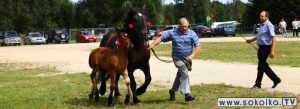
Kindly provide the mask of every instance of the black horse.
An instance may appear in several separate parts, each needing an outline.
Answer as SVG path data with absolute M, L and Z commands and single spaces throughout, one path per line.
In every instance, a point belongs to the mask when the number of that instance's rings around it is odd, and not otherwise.
M 147 23 L 147 19 L 146 12 L 145 13 L 146 6 L 145 5 L 141 8 L 133 8 L 129 6 L 130 10 L 127 14 L 126 18 L 125 19 L 125 23 L 122 30 L 123 31 L 129 34 L 131 40 L 134 46 L 134 49 L 128 52 L 128 59 L 129 63 L 127 68 L 128 70 L 128 74 L 131 82 L 130 83 L 131 88 L 133 95 L 133 100 L 134 104 L 141 105 L 141 101 L 137 98 L 138 95 L 142 95 L 146 90 L 151 81 L 150 68 L 149 63 L 150 55 L 150 51 L 146 48 L 148 48 L 148 44 L 147 46 L 146 43 L 148 39 L 147 34 L 150 24 L 151 23 Z M 100 47 L 107 47 L 114 48 L 116 39 L 117 39 L 117 34 L 115 33 L 109 33 L 111 34 L 104 35 L 102 40 L 100 44 Z M 136 81 L 135 81 L 133 73 L 136 69 L 140 69 L 144 72 L 145 76 L 145 82 L 141 87 L 136 90 Z M 118 89 L 118 82 L 120 75 L 116 75 L 116 84 L 115 97 L 117 97 L 121 96 L 121 95 Z M 101 82 L 100 91 L 100 95 L 104 95 L 106 90 L 106 86 L 105 82 Z M 130 98 L 126 96 L 125 103 L 128 103 Z M 104 75 L 102 79 L 103 80 L 107 80 Z

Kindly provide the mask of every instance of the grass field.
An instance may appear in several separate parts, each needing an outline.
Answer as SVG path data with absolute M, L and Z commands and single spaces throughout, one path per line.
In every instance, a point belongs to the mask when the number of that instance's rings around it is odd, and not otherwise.
M 25 63 L 0 63 L 0 109 L 19 108 L 25 109 L 40 108 L 53 108 L 57 109 L 66 108 L 107 108 L 107 102 L 108 92 L 103 96 L 101 96 L 99 102 L 89 102 L 87 96 L 90 91 L 91 84 L 90 79 L 87 73 L 67 74 L 52 76 L 38 76 L 45 73 L 50 74 L 54 74 L 60 72 L 53 68 L 42 67 L 36 68 L 30 68 L 32 65 Z M 247 88 L 229 86 L 222 84 L 202 84 L 200 85 L 195 85 L 191 87 L 192 92 L 191 95 L 196 96 L 196 100 L 186 103 L 184 100 L 184 96 L 177 92 L 176 95 L 177 101 L 169 101 L 169 97 L 168 90 L 146 91 L 148 92 L 138 97 L 144 104 L 141 106 L 133 106 L 131 101 L 130 105 L 125 106 L 123 103 L 124 99 L 113 99 L 114 108 L 134 108 L 138 109 L 142 108 L 159 109 L 166 108 L 170 109 L 179 108 L 218 108 L 216 101 L 218 97 L 296 97 L 300 98 L 300 95 L 295 95 L 290 93 L 274 92 L 269 92 L 265 90 L 251 90 Z M 125 95 L 124 79 L 120 79 L 122 85 L 120 90 L 123 95 Z M 159 84 L 151 83 L 152 86 L 159 86 Z M 246 108 L 244 107 L 233 107 L 236 108 Z
M 239 62 L 256 64 L 258 63 L 257 56 L 257 50 L 256 50 L 249 44 L 242 42 L 203 42 L 201 46 L 201 50 L 199 54 L 194 58 L 196 59 L 211 60 L 215 60 L 225 62 Z M 274 59 L 268 58 L 268 63 L 272 65 L 290 66 L 295 67 L 300 67 L 300 52 L 299 50 L 300 46 L 300 42 L 299 42 L 293 41 L 295 42 L 276 42 L 275 53 L 275 57 Z M 161 44 L 154 47 L 154 49 L 158 56 L 162 56 L 171 57 L 172 45 L 170 44 Z M 256 46 L 256 42 L 252 44 Z

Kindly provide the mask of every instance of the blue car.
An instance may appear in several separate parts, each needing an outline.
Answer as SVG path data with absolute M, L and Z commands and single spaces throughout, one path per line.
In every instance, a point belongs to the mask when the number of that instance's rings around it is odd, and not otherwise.
M 222 23 L 224 24 L 220 24 L 216 26 L 215 31 L 215 35 L 218 36 L 226 36 L 231 35 L 235 36 L 236 34 L 236 27 L 234 23 Z

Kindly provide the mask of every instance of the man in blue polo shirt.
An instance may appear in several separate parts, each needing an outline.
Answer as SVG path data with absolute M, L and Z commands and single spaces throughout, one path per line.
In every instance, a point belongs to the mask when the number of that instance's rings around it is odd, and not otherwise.
M 257 54 L 259 62 L 258 65 L 258 70 L 257 77 L 255 83 L 255 85 L 250 89 L 254 89 L 261 88 L 261 82 L 263 77 L 264 71 L 268 77 L 272 80 L 274 84 L 272 87 L 273 88 L 274 88 L 278 85 L 277 84 L 281 82 L 281 80 L 272 70 L 269 66 L 267 62 L 266 62 L 269 55 L 272 58 L 276 57 L 275 56 L 274 51 L 276 40 L 273 24 L 268 20 L 269 18 L 269 13 L 266 11 L 262 11 L 260 15 L 260 19 L 261 23 L 260 28 L 256 37 L 253 38 L 246 41 L 248 43 L 250 43 L 256 40 L 257 40 L 257 44 L 259 47 L 258 53 Z
M 164 35 L 158 38 L 150 45 L 148 49 L 152 48 L 156 45 L 162 42 L 165 42 L 172 41 L 172 57 L 175 65 L 178 69 L 177 75 L 175 79 L 172 87 L 169 91 L 170 95 L 170 100 L 173 101 L 175 100 L 175 92 L 179 90 L 179 86 L 182 94 L 185 94 L 185 101 L 191 101 L 195 99 L 195 98 L 190 95 L 189 96 L 190 91 L 188 70 L 187 66 L 190 65 L 188 62 L 192 62 L 193 58 L 197 55 L 201 48 L 200 46 L 201 44 L 195 32 L 189 29 L 188 30 L 189 23 L 187 19 L 185 18 L 180 18 L 178 22 L 178 26 L 179 28 L 171 30 L 170 30 Z M 195 48 L 194 52 L 193 50 L 193 45 Z M 185 64 L 188 63 L 187 65 Z

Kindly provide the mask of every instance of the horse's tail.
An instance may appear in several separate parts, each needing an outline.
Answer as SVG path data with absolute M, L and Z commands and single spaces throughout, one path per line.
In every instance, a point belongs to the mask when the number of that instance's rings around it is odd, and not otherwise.
M 92 68 L 91 57 L 92 54 L 94 50 L 90 53 L 89 58 L 89 64 L 90 68 Z

